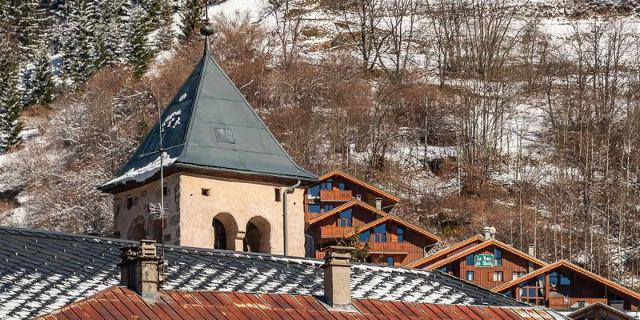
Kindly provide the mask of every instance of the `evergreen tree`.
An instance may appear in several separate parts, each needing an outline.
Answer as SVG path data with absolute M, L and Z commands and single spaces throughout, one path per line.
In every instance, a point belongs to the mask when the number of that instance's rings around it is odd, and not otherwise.
M 17 73 L 18 65 L 15 52 L 8 46 L 4 45 L 0 47 L 0 82 L 3 86 L 0 86 L 0 151 L 5 151 L 13 146 L 17 145 L 20 141 L 20 133 L 23 126 L 19 118 L 21 106 L 20 100 L 20 96 L 17 89 L 18 77 Z M 7 41 L 6 36 L 0 40 Z
M 63 47 L 64 59 L 64 67 L 65 75 L 76 85 L 84 82 L 96 70 L 98 62 L 98 55 L 96 33 L 96 3 L 91 0 L 78 0 L 74 1 L 68 1 L 67 6 L 68 15 L 65 29 L 66 39 Z
M 47 104 L 51 102 L 53 97 L 54 84 L 51 69 L 49 58 L 46 52 L 42 51 L 37 57 L 36 64 L 34 71 L 33 82 L 32 99 L 35 104 Z
M 194 33 L 198 32 L 200 27 L 202 23 L 203 13 L 203 6 L 204 2 L 201 0 L 184 0 L 180 8 L 180 11 L 182 19 L 182 31 L 184 36 L 187 40 L 191 38 Z
M 127 51 L 128 44 L 124 45 L 129 41 L 122 41 L 123 37 L 123 30 L 126 30 L 128 22 L 126 16 L 128 0 L 114 0 L 112 1 L 103 1 L 99 6 L 100 15 L 96 28 L 96 33 L 97 39 L 96 46 L 97 56 L 96 67 L 99 68 L 103 66 L 127 61 L 123 59 Z
M 131 50 L 130 61 L 134 68 L 134 74 L 137 78 L 141 78 L 143 76 L 147 69 L 153 53 L 153 51 L 149 44 L 148 35 L 151 29 L 151 23 L 147 11 L 140 5 L 135 5 L 131 12 L 130 19 L 130 28 L 132 32 L 131 43 Z
M 156 46 L 158 50 L 166 50 L 170 48 L 173 42 L 175 36 L 173 28 L 173 7 L 170 0 L 161 0 L 161 11 L 159 17 L 159 28 L 157 34 L 157 42 Z
M 20 52 L 23 61 L 27 61 L 34 58 L 38 47 L 40 47 L 40 23 L 38 15 L 39 11 L 38 6 L 38 1 L 30 0 L 15 1 L 17 2 L 10 10 L 14 12 L 9 19 L 13 27 L 13 28 Z

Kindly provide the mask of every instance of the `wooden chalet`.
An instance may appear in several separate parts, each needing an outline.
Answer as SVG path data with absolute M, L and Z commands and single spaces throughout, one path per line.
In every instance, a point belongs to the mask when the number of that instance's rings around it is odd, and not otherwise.
M 452 256 L 460 252 L 478 244 L 484 241 L 484 237 L 481 235 L 476 235 L 438 251 L 432 254 L 417 260 L 406 265 L 408 266 L 406 267 L 422 269 L 428 266 L 441 260 Z
M 545 262 L 493 238 L 477 243 L 478 238 L 473 237 L 464 241 L 448 251 L 437 256 L 432 263 L 422 268 L 430 270 L 439 270 L 489 289 L 496 287 L 523 276 L 548 264 Z M 416 264 L 425 265 L 423 261 Z
M 319 177 L 320 182 L 308 188 L 305 198 L 305 232 L 307 236 L 306 251 L 308 257 L 323 258 L 324 254 L 323 248 L 335 244 L 341 239 L 353 236 L 357 236 L 361 243 L 368 243 L 370 262 L 398 266 L 407 264 L 424 257 L 426 251 L 441 239 L 437 236 L 419 227 L 409 223 L 389 213 L 398 202 L 399 198 L 351 176 L 339 171 L 333 171 Z
M 495 293 L 501 293 L 520 301 L 532 304 L 546 306 L 558 310 L 576 310 L 595 303 L 602 303 L 620 310 L 637 311 L 640 298 L 640 293 L 634 291 L 624 287 L 612 281 L 582 268 L 565 260 L 562 260 L 541 268 L 524 276 L 505 283 L 492 289 Z
M 335 170 L 327 173 L 319 177 L 320 182 L 307 188 L 305 200 L 305 212 L 313 214 L 318 214 L 330 211 L 344 203 L 354 200 L 359 200 L 379 209 L 383 211 L 388 212 L 399 202 L 399 198 L 361 180 L 340 171 Z
M 580 309 L 569 314 L 568 317 L 574 320 L 637 320 L 638 318 L 628 314 L 623 311 L 616 309 L 608 305 L 603 303 L 597 302 Z

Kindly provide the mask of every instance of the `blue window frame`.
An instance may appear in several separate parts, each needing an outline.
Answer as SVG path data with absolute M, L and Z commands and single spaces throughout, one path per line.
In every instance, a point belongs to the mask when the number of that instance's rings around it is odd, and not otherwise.
M 362 232 L 359 236 L 359 240 L 365 242 L 369 241 L 370 235 L 370 230 L 369 230 Z
M 321 212 L 321 208 L 320 204 L 309 204 L 308 207 L 309 212 L 312 213 L 319 213 Z
M 318 197 L 320 192 L 320 187 L 319 183 L 308 188 L 308 194 L 313 197 Z
M 324 207 L 325 212 L 326 212 L 330 211 L 334 209 L 334 205 L 332 204 L 325 204 Z
M 322 183 L 321 188 L 321 189 L 326 190 L 331 190 L 332 188 L 332 179 L 329 179 Z
M 340 218 L 338 222 L 338 226 L 345 227 L 351 227 L 352 225 L 352 210 L 353 209 L 349 208 L 340 213 Z
M 374 241 L 377 242 L 386 242 L 386 223 L 384 223 L 374 227 Z
M 343 182 L 341 182 L 337 185 L 339 186 L 339 190 L 344 191 L 345 189 L 345 183 Z
M 496 248 L 494 248 L 494 255 L 497 267 L 498 266 L 502 266 L 502 251 L 500 249 Z
M 467 255 L 466 258 L 466 265 L 471 266 L 475 265 L 474 264 L 474 256 L 472 253 L 471 255 Z
M 549 274 L 549 278 L 550 284 L 554 285 L 554 286 L 559 284 L 562 285 L 569 285 L 571 284 L 571 280 L 566 276 L 560 272 L 559 272 L 554 271 Z
M 397 236 L 398 242 L 404 242 L 404 238 L 405 228 L 401 226 L 398 226 L 397 229 Z
M 388 256 L 387 259 L 387 265 L 390 266 L 394 266 L 394 257 L 392 256 Z

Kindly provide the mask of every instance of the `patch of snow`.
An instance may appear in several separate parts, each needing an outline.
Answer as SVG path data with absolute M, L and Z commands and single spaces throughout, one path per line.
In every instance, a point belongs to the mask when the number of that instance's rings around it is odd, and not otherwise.
M 187 95 L 188 94 L 184 93 L 180 96 L 179 101 L 180 102 L 181 102 L 185 100 L 187 96 Z
M 163 131 L 164 130 L 168 128 L 175 128 L 180 125 L 181 116 L 181 110 L 177 110 L 166 117 L 162 124 Z M 184 94 L 180 97 L 180 101 L 182 101 L 184 96 L 186 96 L 186 94 Z
M 39 132 L 37 128 L 33 128 L 31 129 L 25 129 L 20 132 L 19 137 L 24 141 L 29 139 L 35 136 L 39 136 Z
M 160 168 L 161 159 L 159 155 L 156 159 L 150 162 L 146 165 L 142 167 L 138 168 L 133 168 L 126 172 L 120 176 L 113 179 L 105 184 L 123 184 L 132 181 L 138 182 L 142 182 L 150 178 L 158 172 Z M 167 167 L 171 165 L 175 162 L 177 158 L 171 158 L 165 151 L 162 156 L 163 167 Z

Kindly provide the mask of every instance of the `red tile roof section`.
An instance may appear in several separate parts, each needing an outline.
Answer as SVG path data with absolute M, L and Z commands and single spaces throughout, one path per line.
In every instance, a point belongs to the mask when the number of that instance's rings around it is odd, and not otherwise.
M 36 318 L 50 320 L 65 319 L 198 319 L 403 319 L 504 320 L 554 319 L 558 318 L 544 309 L 529 307 L 496 307 L 428 304 L 364 299 L 354 299 L 353 304 L 357 310 L 351 312 L 330 310 L 311 295 L 241 293 L 237 292 L 187 291 L 166 290 L 161 292 L 159 302 L 147 302 L 131 290 L 120 287 L 110 287 L 88 298 L 75 302 L 52 313 Z

